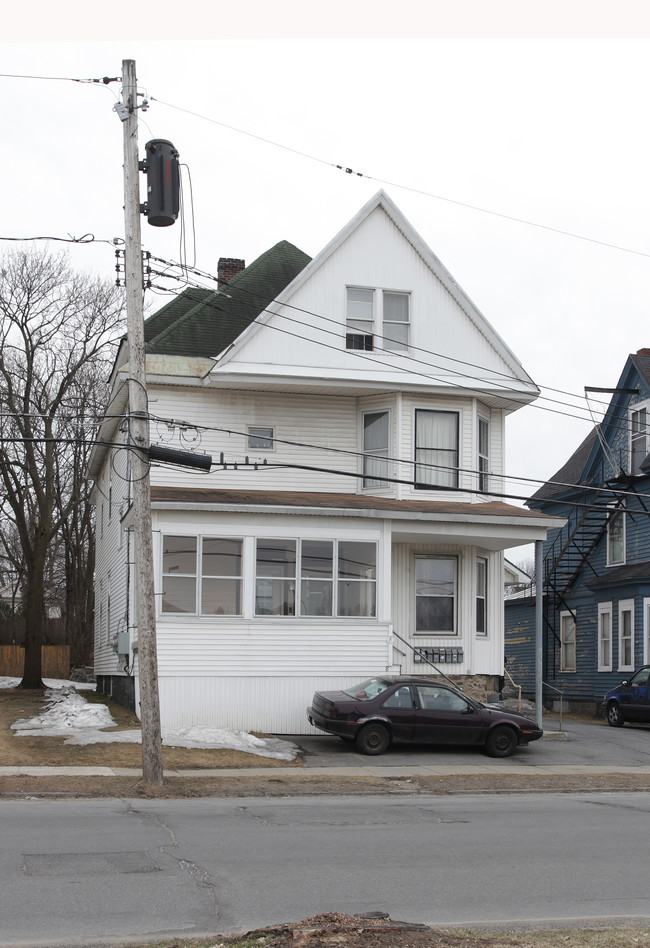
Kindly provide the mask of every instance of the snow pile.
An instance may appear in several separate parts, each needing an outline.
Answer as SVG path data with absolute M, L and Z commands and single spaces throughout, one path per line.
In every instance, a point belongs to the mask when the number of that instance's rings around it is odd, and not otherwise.
M 141 729 L 108 732 L 102 729 L 117 726 L 108 709 L 104 704 L 90 704 L 77 691 L 75 686 L 66 684 L 58 688 L 48 688 L 45 693 L 45 710 L 34 718 L 18 720 L 11 726 L 17 736 L 65 736 L 65 744 L 82 745 L 101 743 L 141 743 Z M 183 747 L 202 749 L 234 749 L 259 756 L 291 761 L 297 756 L 298 748 L 294 744 L 278 739 L 262 739 L 242 731 L 204 725 L 188 728 L 164 729 L 162 736 L 164 746 Z M 0 688 L 4 679 L 0 679 Z

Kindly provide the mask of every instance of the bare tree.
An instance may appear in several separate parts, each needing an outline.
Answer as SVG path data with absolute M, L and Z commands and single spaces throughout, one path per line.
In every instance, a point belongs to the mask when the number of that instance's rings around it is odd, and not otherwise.
M 89 445 L 88 433 L 95 418 L 87 416 L 92 396 L 84 397 L 84 385 L 94 385 L 110 363 L 122 316 L 122 295 L 111 283 L 71 271 L 66 256 L 18 251 L 4 256 L 0 262 L 0 476 L 4 490 L 1 502 L 18 535 L 22 560 L 25 626 L 25 667 L 22 687 L 42 688 L 41 648 L 44 628 L 48 559 L 62 538 L 68 537 L 89 497 L 80 487 Z

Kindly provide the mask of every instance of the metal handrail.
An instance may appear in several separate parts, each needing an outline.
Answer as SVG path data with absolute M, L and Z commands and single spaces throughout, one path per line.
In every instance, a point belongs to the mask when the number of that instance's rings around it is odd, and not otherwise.
M 508 678 L 513 687 L 518 690 L 518 710 L 521 714 L 522 706 L 522 687 L 516 683 L 506 668 L 504 668 L 504 676 Z
M 560 694 L 560 709 L 559 730 L 561 733 L 562 729 L 562 722 L 563 700 L 563 691 L 547 682 L 543 681 L 542 684 Z

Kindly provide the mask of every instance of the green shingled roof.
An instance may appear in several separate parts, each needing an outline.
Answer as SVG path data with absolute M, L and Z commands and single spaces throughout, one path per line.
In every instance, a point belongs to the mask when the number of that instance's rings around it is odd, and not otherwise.
M 287 241 L 281 241 L 263 254 L 216 292 L 191 288 L 185 290 L 145 322 L 145 339 L 147 353 L 213 358 L 230 345 L 265 309 L 312 259 Z

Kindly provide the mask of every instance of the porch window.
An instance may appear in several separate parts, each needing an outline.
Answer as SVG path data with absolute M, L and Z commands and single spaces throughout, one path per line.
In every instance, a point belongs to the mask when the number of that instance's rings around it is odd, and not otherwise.
M 363 488 L 387 487 L 389 483 L 381 478 L 390 477 L 389 452 L 389 411 L 365 413 L 363 417 L 363 448 L 364 456 L 363 461 Z
M 351 541 L 338 541 L 338 601 L 337 614 L 342 617 L 372 617 L 376 615 L 376 543 Z
M 272 615 L 316 617 L 372 617 L 376 616 L 377 550 L 375 542 L 340 540 L 305 539 L 300 541 L 284 539 L 259 539 L 257 543 L 256 566 L 256 596 L 255 613 L 259 616 Z
M 271 540 L 261 539 L 257 541 L 256 566 L 256 604 L 255 611 L 257 615 L 279 615 L 290 616 L 295 615 L 297 566 L 297 544 L 296 540 L 275 539 Z
M 203 537 L 201 545 L 201 615 L 242 615 L 242 541 L 238 539 L 216 538 Z
M 242 577 L 243 573 L 242 540 L 226 538 L 164 535 L 163 541 L 162 586 L 162 613 L 214 615 L 242 615 Z
M 333 612 L 334 588 L 334 542 L 330 540 L 302 540 L 301 549 L 300 614 L 307 616 L 331 616 Z
M 607 527 L 607 566 L 621 565 L 625 563 L 625 513 L 621 511 L 616 512 L 612 511 L 609 516 Z
M 570 613 L 564 611 L 561 615 L 560 670 L 564 672 L 576 672 L 576 622 L 574 616 Z
M 476 634 L 480 636 L 487 636 L 487 559 L 478 556 L 476 563 Z
M 598 604 L 598 672 L 606 672 L 612 670 L 612 602 Z
M 619 628 L 618 637 L 619 653 L 618 670 L 623 671 L 634 670 L 634 600 L 620 600 L 618 615 Z
M 415 593 L 416 633 L 435 635 L 456 635 L 456 581 L 457 563 L 455 557 L 417 556 L 415 560 Z
M 162 588 L 162 613 L 171 613 L 195 614 L 197 610 L 196 592 L 197 582 L 197 536 L 179 536 L 165 535 L 163 539 Z
M 451 411 L 423 410 L 417 409 L 415 415 L 415 471 L 414 484 L 417 489 L 453 489 L 458 487 L 459 448 L 459 413 Z

